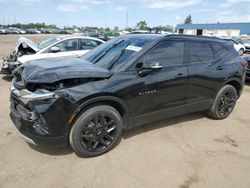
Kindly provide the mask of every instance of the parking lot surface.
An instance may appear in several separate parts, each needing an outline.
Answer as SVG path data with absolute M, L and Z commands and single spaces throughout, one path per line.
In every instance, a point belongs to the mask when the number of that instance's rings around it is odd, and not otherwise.
M 123 138 L 120 144 L 110 152 L 101 156 L 93 158 L 80 158 L 75 155 L 70 148 L 42 148 L 31 146 L 24 142 L 17 134 L 9 117 L 9 88 L 10 78 L 0 75 L 0 188 L 22 188 L 67 187 L 96 188 L 102 187 L 117 188 L 149 187 L 190 188 L 200 187 L 227 188 L 250 188 L 250 182 L 249 176 L 250 172 L 250 118 L 249 114 L 250 106 L 250 85 L 246 85 L 233 113 L 227 119 L 218 121 L 207 118 L 205 113 L 197 113 L 169 119 L 159 122 L 149 124 L 123 133 Z M 3 44 L 0 37 L 0 45 L 3 49 Z

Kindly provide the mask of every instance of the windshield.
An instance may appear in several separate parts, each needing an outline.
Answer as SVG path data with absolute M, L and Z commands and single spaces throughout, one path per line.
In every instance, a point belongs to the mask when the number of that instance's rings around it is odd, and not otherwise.
M 42 41 L 39 43 L 37 44 L 39 45 L 37 45 L 39 49 L 42 49 L 47 47 L 55 43 L 56 42 L 60 41 L 62 39 L 58 37 L 53 37 Z
M 155 39 L 156 37 L 150 36 L 152 37 L 141 36 L 137 37 L 135 36 L 132 36 L 128 37 L 118 37 L 103 44 L 93 50 L 84 56 L 83 59 L 84 59 L 93 63 L 100 67 L 111 70 L 113 70 L 119 65 L 120 65 L 126 61 L 126 62 L 137 54 L 146 45 Z

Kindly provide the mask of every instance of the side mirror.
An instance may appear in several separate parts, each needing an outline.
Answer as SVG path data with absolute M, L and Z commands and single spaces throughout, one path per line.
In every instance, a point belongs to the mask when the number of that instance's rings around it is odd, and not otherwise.
M 155 62 L 151 64 L 150 68 L 152 68 L 154 70 L 161 70 L 162 69 L 162 65 L 160 63 L 156 62 Z
M 138 75 L 141 77 L 146 76 L 148 74 L 152 72 L 156 72 L 161 70 L 162 68 L 161 64 L 157 62 L 152 63 L 149 67 L 142 67 L 138 69 Z
M 51 53 L 55 53 L 60 52 L 60 48 L 56 46 L 52 47 L 51 46 L 50 51 Z

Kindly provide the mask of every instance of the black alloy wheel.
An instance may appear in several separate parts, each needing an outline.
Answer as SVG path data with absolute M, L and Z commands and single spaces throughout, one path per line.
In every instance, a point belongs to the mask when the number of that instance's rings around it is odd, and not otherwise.
M 123 124 L 121 116 L 117 110 L 110 106 L 100 105 L 101 106 L 96 106 L 89 109 L 82 114 L 76 121 L 71 129 L 69 137 L 70 144 L 77 155 L 81 157 L 91 157 L 100 155 L 105 153 L 111 150 L 118 143 L 121 138 L 122 128 L 122 124 Z
M 224 116 L 228 116 L 232 111 L 236 103 L 237 97 L 237 96 L 233 90 L 229 90 L 228 92 L 224 93 L 225 94 L 221 96 L 217 109 L 217 111 L 218 115 L 222 117 Z
M 89 121 L 86 125 L 82 127 L 82 133 L 81 138 L 82 136 L 81 142 L 83 147 L 87 150 L 91 152 L 99 152 L 107 148 L 114 140 L 117 133 L 117 125 L 114 119 L 111 117 L 107 115 L 103 114 L 98 114 L 100 115 L 97 115 Z
M 233 110 L 236 104 L 238 97 L 237 91 L 236 90 L 234 86 L 230 85 L 226 85 L 219 91 L 215 99 L 213 104 L 210 108 L 208 113 L 210 117 L 214 118 L 215 119 L 223 119 L 229 116 Z

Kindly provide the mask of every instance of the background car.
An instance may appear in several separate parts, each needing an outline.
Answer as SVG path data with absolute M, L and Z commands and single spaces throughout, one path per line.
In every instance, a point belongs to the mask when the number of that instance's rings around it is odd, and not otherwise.
M 223 39 L 227 41 L 233 45 L 235 49 L 239 54 L 241 57 L 245 52 L 246 50 L 244 44 L 243 46 L 243 41 L 239 38 L 233 38 L 225 36 L 217 36 L 218 38 Z
M 2 72 L 6 74 L 12 74 L 13 70 L 14 70 L 19 66 L 29 61 L 40 59 L 48 58 L 63 57 L 81 57 L 92 49 L 105 42 L 96 38 L 81 36 L 66 35 L 64 36 L 58 36 L 54 37 L 44 40 L 37 44 L 26 38 L 22 37 L 18 40 L 16 48 L 15 53 L 11 54 L 8 59 L 5 59 L 2 64 Z
M 243 44 L 245 47 L 246 52 L 250 52 L 250 39 L 248 38 L 244 38 L 243 40 L 242 38 Z
M 226 40 L 231 43 L 232 43 L 235 49 L 239 54 L 241 57 L 245 52 L 246 50 L 244 45 L 240 43 L 235 40 L 230 38 L 231 39 L 223 39 Z

